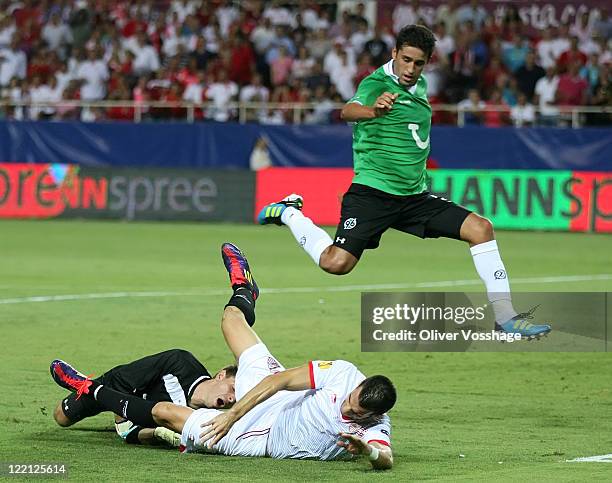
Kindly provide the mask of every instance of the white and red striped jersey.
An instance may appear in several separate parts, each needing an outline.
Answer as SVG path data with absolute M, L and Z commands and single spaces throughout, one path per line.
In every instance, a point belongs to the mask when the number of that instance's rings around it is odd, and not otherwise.
M 344 418 L 341 412 L 341 406 L 348 396 L 366 377 L 352 364 L 346 361 L 335 361 L 313 361 L 309 362 L 311 389 L 299 395 L 286 392 L 287 404 L 280 407 L 277 402 L 278 415 L 271 427 L 267 444 L 267 455 L 276 458 L 309 459 L 330 460 L 350 457 L 350 453 L 336 444 L 339 439 L 339 433 L 352 433 L 368 442 L 376 442 L 390 447 L 390 418 L 385 414 L 379 420 L 366 427 L 360 424 Z

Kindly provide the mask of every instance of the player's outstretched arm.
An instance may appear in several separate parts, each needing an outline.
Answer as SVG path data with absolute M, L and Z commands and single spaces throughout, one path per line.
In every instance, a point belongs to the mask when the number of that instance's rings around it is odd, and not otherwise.
M 352 454 L 357 455 L 363 455 L 367 457 L 374 469 L 381 470 L 391 469 L 393 464 L 393 458 L 391 448 L 376 442 L 368 443 L 362 439 L 352 434 L 344 433 L 339 434 L 344 439 L 337 442 L 338 445 L 343 447 Z
M 250 410 L 280 391 L 284 390 L 297 391 L 310 389 L 310 379 L 309 364 L 304 365 L 268 376 L 261 381 L 254 387 L 237 403 L 228 411 L 203 424 L 204 431 L 200 434 L 200 444 L 203 444 L 212 438 L 211 446 L 215 444 L 226 435 L 233 425 L 236 422 Z
M 365 106 L 356 102 L 350 102 L 345 105 L 341 112 L 342 119 L 348 122 L 354 122 L 372 119 L 382 116 L 391 110 L 393 105 L 399 94 L 392 94 L 388 92 L 383 92 L 376 100 L 372 106 Z

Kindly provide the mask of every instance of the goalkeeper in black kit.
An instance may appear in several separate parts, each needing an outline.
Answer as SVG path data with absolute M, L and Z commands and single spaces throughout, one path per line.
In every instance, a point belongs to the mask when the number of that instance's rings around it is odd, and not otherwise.
M 225 367 L 212 376 L 201 362 L 190 352 L 180 349 L 173 349 L 139 359 L 130 363 L 114 367 L 97 379 L 102 384 L 121 392 L 135 395 L 156 402 L 166 401 L 195 409 L 204 408 L 222 409 L 231 407 L 235 401 L 235 376 L 238 368 L 234 365 Z M 94 416 L 106 410 L 92 397 L 86 394 L 71 393 L 58 403 L 54 411 L 54 418 L 59 426 L 68 427 L 86 418 Z M 145 428 L 134 424 L 119 415 L 115 415 L 115 428 L 122 439 L 131 444 L 153 444 L 166 443 L 177 447 L 180 440 L 179 435 L 165 428 Z

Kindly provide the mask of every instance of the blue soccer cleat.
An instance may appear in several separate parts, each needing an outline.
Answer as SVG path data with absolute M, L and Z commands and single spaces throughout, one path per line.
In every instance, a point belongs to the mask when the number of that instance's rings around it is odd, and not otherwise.
M 226 268 L 229 274 L 231 285 L 233 289 L 237 286 L 244 286 L 250 291 L 253 297 L 253 300 L 257 300 L 259 293 L 259 289 L 252 275 L 248 262 L 246 258 L 239 248 L 231 243 L 224 243 L 222 246 L 222 257 Z
M 92 383 L 91 379 L 75 369 L 69 364 L 61 360 L 57 359 L 50 364 L 50 372 L 53 379 L 58 385 L 66 389 L 77 393 L 77 399 L 81 397 L 82 394 L 89 394 L 89 389 Z
M 551 326 L 547 324 L 533 324 L 527 321 L 530 319 L 534 319 L 533 314 L 539 305 L 534 307 L 527 312 L 518 314 L 514 317 L 503 324 L 495 323 L 495 330 L 507 333 L 515 334 L 519 334 L 528 340 L 547 335 L 551 330 Z
M 257 222 L 262 225 L 271 224 L 282 225 L 281 216 L 284 211 L 289 207 L 292 207 L 302 211 L 303 203 L 303 198 L 297 194 L 291 194 L 278 202 L 269 204 L 263 207 L 257 218 Z

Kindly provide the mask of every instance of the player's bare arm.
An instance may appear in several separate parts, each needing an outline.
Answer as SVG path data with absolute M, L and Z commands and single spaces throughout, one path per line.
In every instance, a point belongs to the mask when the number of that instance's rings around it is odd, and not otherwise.
M 374 441 L 370 443 L 368 443 L 361 438 L 349 433 L 341 433 L 340 435 L 342 439 L 338 441 L 337 445 L 343 447 L 349 452 L 354 455 L 363 455 L 368 458 L 373 468 L 379 470 L 391 469 L 393 462 L 393 457 L 391 448 Z
M 348 122 L 353 122 L 377 118 L 382 116 L 389 112 L 398 97 L 397 93 L 393 94 L 389 92 L 383 92 L 376 100 L 372 106 L 365 106 L 355 102 L 350 102 L 346 104 L 341 113 L 342 119 Z
M 282 390 L 297 391 L 310 389 L 310 381 L 309 364 L 304 365 L 268 376 L 261 381 L 255 386 L 230 410 L 225 413 L 218 416 L 202 425 L 203 428 L 207 428 L 200 435 L 200 445 L 211 439 L 213 439 L 211 445 L 215 444 L 226 435 L 235 422 L 256 406 Z

